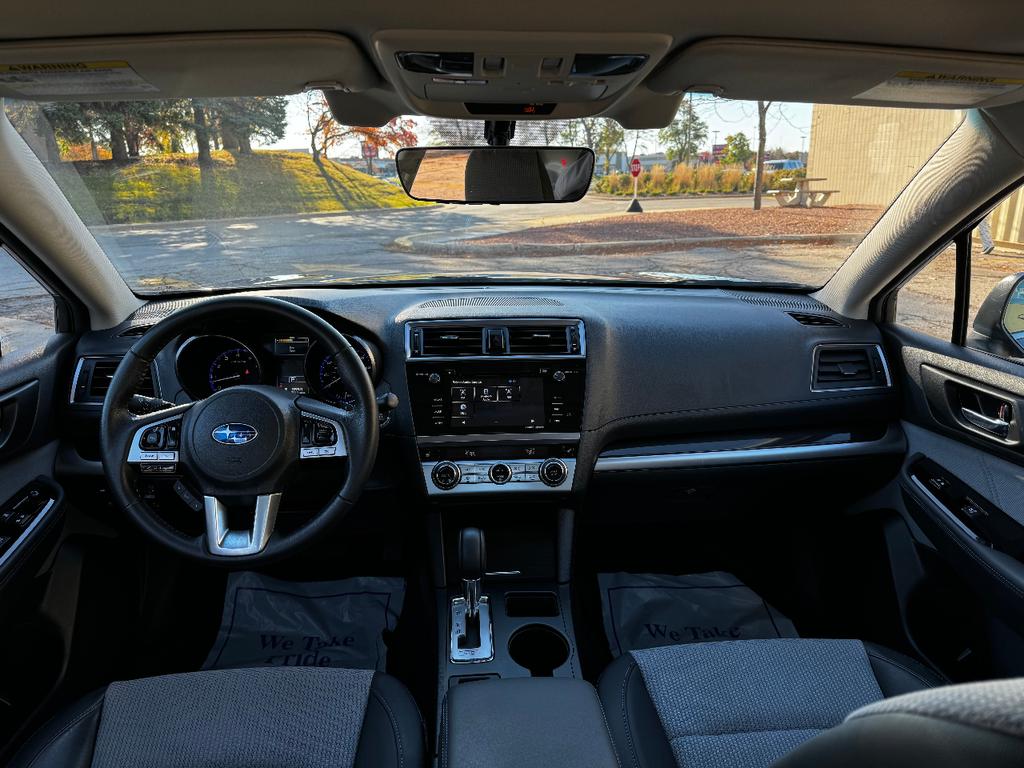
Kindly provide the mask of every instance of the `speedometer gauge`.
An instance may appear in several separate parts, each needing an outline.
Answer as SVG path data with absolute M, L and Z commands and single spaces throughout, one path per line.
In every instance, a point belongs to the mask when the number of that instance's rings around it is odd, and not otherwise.
M 254 354 L 246 347 L 237 347 L 220 352 L 210 363 L 208 380 L 211 392 L 216 392 L 229 387 L 246 384 L 258 384 L 261 378 L 259 363 Z

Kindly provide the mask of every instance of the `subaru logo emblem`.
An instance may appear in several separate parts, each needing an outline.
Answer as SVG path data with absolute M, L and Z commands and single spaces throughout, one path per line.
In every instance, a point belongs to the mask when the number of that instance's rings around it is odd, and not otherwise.
M 227 423 L 219 426 L 214 429 L 212 433 L 212 437 L 216 442 L 227 445 L 238 445 L 245 444 L 254 440 L 257 436 L 257 430 L 250 425 L 242 423 Z

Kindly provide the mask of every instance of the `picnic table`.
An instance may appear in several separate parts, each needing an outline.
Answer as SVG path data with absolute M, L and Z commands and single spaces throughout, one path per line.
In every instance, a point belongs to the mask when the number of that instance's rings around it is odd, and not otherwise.
M 814 182 L 826 182 L 827 178 L 782 178 L 781 182 L 795 182 L 795 189 L 789 190 L 782 190 L 778 189 L 768 190 L 766 194 L 773 196 L 780 207 L 823 207 L 833 194 L 838 194 L 839 190 L 810 189 L 810 184 Z

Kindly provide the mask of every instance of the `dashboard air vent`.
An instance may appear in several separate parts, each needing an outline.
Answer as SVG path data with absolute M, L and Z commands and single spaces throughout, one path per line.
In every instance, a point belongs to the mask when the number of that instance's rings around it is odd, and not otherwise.
M 127 329 L 118 334 L 119 337 L 128 337 L 133 338 L 140 337 L 150 330 L 151 325 L 137 325 Z
M 816 327 L 841 327 L 843 324 L 834 318 L 829 316 L 791 311 L 786 313 L 802 325 Z
M 120 362 L 121 358 L 80 358 L 75 376 L 71 401 L 77 404 L 102 404 L 109 389 L 113 377 Z M 151 369 L 146 372 L 138 390 L 137 394 L 149 397 L 157 396 Z
M 483 351 L 483 328 L 478 326 L 432 326 L 428 325 L 416 328 L 413 333 L 412 346 L 412 356 L 437 357 L 481 355 Z
M 102 401 L 108 391 L 114 374 L 119 364 L 118 360 L 96 360 L 93 365 L 91 375 L 89 378 L 87 394 L 89 399 Z
M 815 353 L 812 390 L 825 391 L 844 389 L 879 388 L 890 386 L 890 381 L 886 365 L 880 348 L 876 345 L 836 345 L 816 347 Z
M 563 325 L 539 325 L 535 326 L 509 326 L 509 346 L 511 354 L 518 355 L 559 355 L 572 354 L 570 335 L 570 328 Z

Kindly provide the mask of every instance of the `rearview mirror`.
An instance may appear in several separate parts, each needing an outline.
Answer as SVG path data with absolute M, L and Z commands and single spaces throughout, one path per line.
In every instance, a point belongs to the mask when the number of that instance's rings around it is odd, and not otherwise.
M 588 148 L 540 147 L 467 147 L 463 148 L 407 148 L 399 150 L 395 157 L 398 175 L 407 194 L 416 200 L 447 203 L 474 203 L 485 204 L 574 202 L 580 200 L 588 190 L 595 164 L 595 154 Z
M 981 306 L 973 323 L 973 332 L 969 341 L 969 346 L 1006 357 L 1024 357 L 1024 272 L 1006 277 L 995 286 Z

